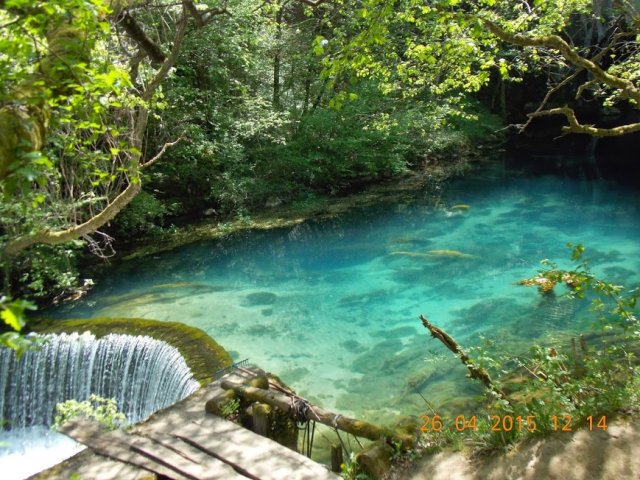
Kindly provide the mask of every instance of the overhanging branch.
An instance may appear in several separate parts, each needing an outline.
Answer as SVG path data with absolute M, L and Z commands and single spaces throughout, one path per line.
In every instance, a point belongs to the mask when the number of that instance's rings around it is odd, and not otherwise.
M 476 17 L 480 23 L 486 27 L 491 33 L 501 40 L 516 45 L 526 47 L 541 47 L 553 49 L 559 51 L 563 58 L 569 63 L 575 67 L 583 69 L 589 72 L 593 76 L 596 81 L 613 88 L 620 89 L 627 98 L 634 100 L 637 109 L 640 104 L 640 91 L 633 82 L 625 78 L 613 75 L 606 71 L 595 62 L 580 55 L 575 49 L 559 36 L 554 34 L 546 35 L 527 35 L 520 33 L 512 33 L 507 31 L 495 22 L 484 17 Z
M 530 118 L 553 116 L 560 115 L 565 117 L 570 125 L 563 126 L 561 130 L 565 133 L 571 133 L 586 134 L 595 137 L 608 137 L 621 136 L 636 132 L 640 132 L 640 123 L 635 123 L 609 128 L 605 128 L 595 127 L 591 125 L 585 125 L 580 123 L 577 118 L 574 111 L 568 106 L 539 111 L 528 114 Z

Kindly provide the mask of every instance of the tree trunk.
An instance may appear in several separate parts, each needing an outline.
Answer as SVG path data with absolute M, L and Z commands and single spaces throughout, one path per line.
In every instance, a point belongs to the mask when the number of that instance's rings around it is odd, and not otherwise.
M 403 446 L 412 444 L 414 439 L 404 432 L 398 432 L 359 420 L 333 413 L 305 401 L 307 406 L 304 420 L 312 420 L 357 436 L 372 440 L 389 439 L 402 442 Z M 249 401 L 265 403 L 289 413 L 292 409 L 292 402 L 297 400 L 304 401 L 299 397 L 293 397 L 280 392 L 242 385 L 225 380 L 221 384 L 224 389 L 233 390 L 236 394 Z
M 275 109 L 281 109 L 280 96 L 280 80 L 281 58 L 282 25 L 284 10 L 284 5 L 277 11 L 276 18 L 276 26 L 275 51 L 273 69 L 273 105 Z

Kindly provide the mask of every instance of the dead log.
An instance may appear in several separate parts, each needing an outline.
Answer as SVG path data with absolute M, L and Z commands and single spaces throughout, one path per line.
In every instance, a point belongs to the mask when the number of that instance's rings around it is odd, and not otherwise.
M 420 319 L 424 327 L 428 329 L 432 337 L 439 340 L 451 351 L 459 357 L 461 361 L 468 369 L 470 377 L 482 381 L 486 388 L 501 398 L 505 398 L 504 393 L 497 388 L 493 383 L 491 377 L 485 369 L 476 366 L 455 340 L 443 330 L 429 322 L 425 316 L 421 314 Z
M 250 402 L 258 402 L 267 404 L 294 415 L 295 420 L 299 422 L 312 420 L 356 436 L 372 440 L 386 439 L 392 441 L 400 441 L 404 447 L 412 446 L 416 438 L 409 434 L 378 426 L 364 421 L 351 418 L 330 412 L 312 404 L 298 396 L 292 396 L 276 391 L 242 385 L 227 380 L 223 380 L 221 384 L 222 388 L 233 391 L 239 396 Z

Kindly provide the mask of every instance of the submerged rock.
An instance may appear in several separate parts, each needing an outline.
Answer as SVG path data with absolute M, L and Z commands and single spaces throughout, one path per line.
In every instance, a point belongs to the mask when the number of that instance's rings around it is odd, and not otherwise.
M 461 252 L 456 250 L 442 249 L 437 249 L 433 250 L 430 250 L 426 252 L 398 251 L 390 252 L 389 255 L 400 255 L 412 257 L 431 258 L 445 257 L 448 258 L 473 259 L 473 255 Z
M 246 295 L 246 304 L 249 306 L 253 306 L 272 305 L 277 301 L 278 297 L 276 294 L 269 292 L 257 292 Z

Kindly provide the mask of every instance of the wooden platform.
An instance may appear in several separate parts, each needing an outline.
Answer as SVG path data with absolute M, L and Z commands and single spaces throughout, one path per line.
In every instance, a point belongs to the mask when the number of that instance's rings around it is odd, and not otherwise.
M 94 462 L 109 464 L 110 469 L 105 469 L 103 474 L 91 477 L 95 480 L 104 480 L 123 477 L 113 476 L 108 472 L 119 470 L 113 466 L 119 464 L 124 468 L 145 471 L 152 478 L 157 476 L 179 480 L 247 479 L 262 480 L 336 480 L 340 478 L 321 465 L 267 438 L 256 434 L 236 424 L 204 412 L 204 402 L 213 396 L 223 394 L 218 382 L 214 382 L 183 401 L 156 414 L 129 432 L 117 431 L 105 432 L 100 429 L 97 423 L 82 419 L 73 420 L 62 426 L 61 432 L 88 446 L 95 454 L 93 459 L 85 460 L 84 464 Z M 66 478 L 64 471 L 45 473 L 35 478 Z M 237 372 L 225 377 L 239 382 L 243 380 Z M 92 471 L 102 471 L 99 467 Z

